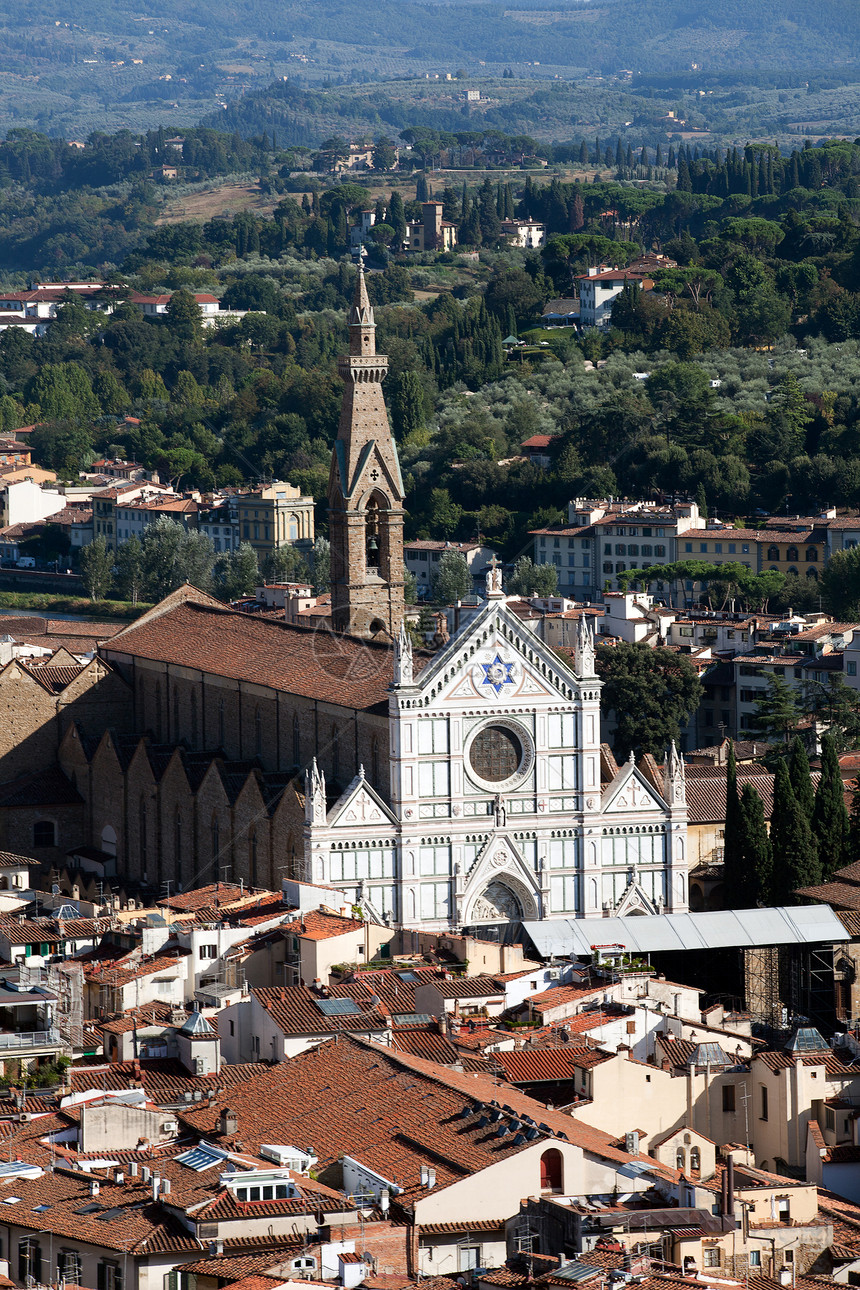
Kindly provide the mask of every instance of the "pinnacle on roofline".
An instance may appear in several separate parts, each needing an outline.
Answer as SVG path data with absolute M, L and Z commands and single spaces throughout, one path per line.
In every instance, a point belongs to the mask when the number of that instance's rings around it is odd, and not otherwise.
M 349 326 L 375 326 L 374 315 L 367 290 L 363 263 L 359 262 L 356 283 L 349 321 Z

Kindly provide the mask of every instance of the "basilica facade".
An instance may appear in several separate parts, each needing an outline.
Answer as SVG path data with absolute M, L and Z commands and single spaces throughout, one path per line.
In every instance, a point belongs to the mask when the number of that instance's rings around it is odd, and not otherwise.
M 331 625 L 317 631 L 233 611 L 204 594 L 185 587 L 106 643 L 102 655 L 128 681 L 133 711 L 129 724 L 146 749 L 124 759 L 118 746 L 100 754 L 110 765 L 111 784 L 84 747 L 67 740 L 68 769 L 86 797 L 94 844 L 107 828 L 117 839 L 117 867 L 144 882 L 189 887 L 219 877 L 271 884 L 288 875 L 336 890 L 333 903 L 360 905 L 369 919 L 431 929 L 478 928 L 530 919 L 685 911 L 688 907 L 687 813 L 683 762 L 672 747 L 661 769 L 649 758 L 618 766 L 600 739 L 600 694 L 591 629 L 582 620 L 574 650 L 553 651 L 509 608 L 498 567 L 489 572 L 484 607 L 461 631 L 436 652 L 414 648 L 404 620 L 403 485 L 381 391 L 387 361 L 376 352 L 373 314 L 361 270 L 349 319 L 350 350 L 338 366 L 346 389 L 328 486 L 333 589 Z M 180 797 L 158 767 L 172 765 Z M 129 775 L 146 764 L 145 789 Z M 238 800 L 246 802 L 240 824 L 234 822 Z

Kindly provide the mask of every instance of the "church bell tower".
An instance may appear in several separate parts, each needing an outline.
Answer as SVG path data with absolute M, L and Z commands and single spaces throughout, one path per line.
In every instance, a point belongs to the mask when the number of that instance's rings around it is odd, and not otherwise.
M 328 490 L 331 554 L 332 623 L 335 631 L 370 639 L 382 633 L 393 639 L 398 636 L 404 616 L 403 487 L 397 452 L 389 427 L 382 387 L 388 364 L 387 358 L 376 353 L 374 314 L 368 296 L 363 267 L 360 263 L 355 292 L 349 315 L 349 353 L 338 360 L 338 372 L 345 386 L 338 432 L 333 451 Z

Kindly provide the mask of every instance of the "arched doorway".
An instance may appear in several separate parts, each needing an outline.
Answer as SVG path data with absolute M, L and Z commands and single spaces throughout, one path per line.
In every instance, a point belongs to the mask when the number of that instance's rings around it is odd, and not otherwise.
M 563 1158 L 560 1151 L 556 1148 L 551 1148 L 543 1152 L 540 1163 L 541 1177 L 541 1191 L 551 1191 L 557 1193 L 561 1193 L 563 1189 Z

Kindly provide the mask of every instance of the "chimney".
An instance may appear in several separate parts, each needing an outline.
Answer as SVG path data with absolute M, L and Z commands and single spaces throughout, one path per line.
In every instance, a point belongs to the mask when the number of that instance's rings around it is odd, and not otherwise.
M 782 1286 L 788 1286 L 792 1284 L 792 1271 L 790 1266 L 785 1266 L 779 1270 L 779 1284 Z
M 735 1188 L 734 1177 L 734 1168 L 733 1155 L 730 1153 L 727 1158 L 726 1169 L 727 1212 L 727 1217 L 734 1217 L 734 1192 Z
M 219 1130 L 222 1136 L 234 1135 L 238 1130 L 238 1117 L 235 1111 L 226 1108 L 221 1111 L 219 1119 Z
M 94 1179 L 90 1181 L 90 1194 L 91 1198 L 98 1197 L 100 1189 L 100 1183 Z

